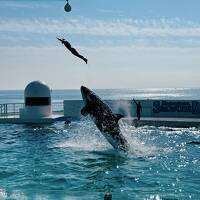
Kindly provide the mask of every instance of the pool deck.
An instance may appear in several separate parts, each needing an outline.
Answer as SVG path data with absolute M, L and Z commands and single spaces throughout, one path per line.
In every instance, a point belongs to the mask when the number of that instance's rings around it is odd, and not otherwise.
M 198 118 L 170 118 L 162 117 L 158 118 L 154 117 L 150 118 L 151 117 L 145 117 L 147 118 L 142 118 L 139 120 L 138 120 L 135 118 L 126 118 L 122 120 L 126 122 L 128 122 L 127 123 L 136 127 L 145 126 L 154 126 L 159 127 L 163 126 L 168 127 L 187 128 L 192 127 L 200 127 L 200 119 Z
M 67 119 L 62 115 L 52 115 L 52 117 L 43 118 L 37 119 L 25 119 L 19 118 L 19 115 L 3 115 L 5 116 L 0 116 L 0 124 L 50 124 L 54 123 L 58 121 L 64 121 Z
M 128 124 L 136 127 L 147 126 L 154 126 L 159 127 L 163 126 L 168 127 L 187 128 L 192 127 L 200 127 L 200 118 L 179 118 L 155 117 L 143 117 L 139 120 L 136 120 L 138 119 L 131 117 L 133 118 L 123 118 L 122 121 L 128 123 Z M 53 114 L 51 118 L 33 119 L 23 119 L 19 118 L 19 115 L 12 115 L 0 116 L 0 124 L 50 124 L 54 123 L 58 121 L 64 121 L 70 119 L 66 117 L 65 117 L 60 113 L 55 115 L 54 116 Z

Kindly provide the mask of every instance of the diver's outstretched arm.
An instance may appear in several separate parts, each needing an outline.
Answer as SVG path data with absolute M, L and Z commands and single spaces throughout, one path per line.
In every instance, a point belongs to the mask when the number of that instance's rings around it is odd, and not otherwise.
M 59 41 L 63 43 L 64 41 L 64 39 L 57 38 Z

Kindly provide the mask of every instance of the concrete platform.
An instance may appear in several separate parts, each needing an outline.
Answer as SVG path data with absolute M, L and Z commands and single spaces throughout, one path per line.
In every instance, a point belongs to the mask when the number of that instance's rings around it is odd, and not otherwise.
M 187 128 L 192 127 L 200 127 L 200 119 L 198 118 L 159 118 L 151 117 L 153 118 L 147 117 L 145 118 L 141 118 L 141 119 L 139 122 L 137 119 L 133 118 L 127 118 L 121 119 L 125 122 L 136 127 L 145 126 L 154 126 L 159 127 L 163 126 L 168 127 Z
M 14 115 L 9 115 L 1 117 L 0 118 L 0 124 L 51 124 L 58 121 L 63 121 L 67 120 L 67 118 L 61 115 L 55 115 L 50 118 L 33 119 L 22 119 L 18 117 L 20 116 Z

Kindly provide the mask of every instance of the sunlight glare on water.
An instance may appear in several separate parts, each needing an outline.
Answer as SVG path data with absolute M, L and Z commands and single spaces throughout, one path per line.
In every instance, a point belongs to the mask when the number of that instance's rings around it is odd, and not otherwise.
M 115 151 L 96 127 L 89 117 L 80 120 L 72 121 L 68 126 L 61 122 L 50 125 L 36 126 L 18 125 L 0 124 L 0 199 L 11 200 L 16 199 L 52 200 L 57 199 L 66 200 L 102 200 L 105 193 L 108 192 L 112 193 L 113 200 L 129 199 L 140 200 L 176 200 L 199 199 L 200 163 L 199 157 L 200 149 L 200 145 L 190 144 L 191 141 L 200 141 L 200 128 L 180 128 L 158 127 L 148 126 L 136 128 L 120 120 L 120 129 L 130 145 L 130 150 L 127 154 Z
M 200 139 L 200 130 L 195 128 L 188 129 L 162 128 L 148 127 L 135 128 L 123 122 L 119 124 L 132 149 L 127 154 L 116 152 L 97 129 L 93 122 L 88 118 L 80 121 L 73 121 L 70 125 L 66 125 L 59 123 L 52 125 L 38 127 L 15 125 L 0 125 L 1 141 L 0 147 L 1 155 L 0 160 L 1 164 L 0 169 L 0 183 L 1 187 L 0 194 L 2 199 L 45 199 L 102 199 L 105 192 L 112 192 L 114 199 L 178 199 L 183 199 L 194 198 L 198 196 L 199 186 L 199 155 L 200 149 L 198 146 L 188 145 L 187 142 Z

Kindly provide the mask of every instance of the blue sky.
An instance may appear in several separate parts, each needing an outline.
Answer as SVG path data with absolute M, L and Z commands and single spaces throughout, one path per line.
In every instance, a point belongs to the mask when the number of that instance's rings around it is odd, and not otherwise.
M 200 15 L 199 11 L 200 5 L 200 0 L 125 0 L 121 1 L 117 0 L 69 0 L 73 10 L 69 13 L 64 12 L 64 6 L 67 2 L 63 0 L 1 0 L 0 9 L 0 66 L 1 72 L 0 89 L 23 89 L 27 83 L 33 80 L 41 80 L 46 82 L 54 89 L 78 88 L 83 84 L 93 88 L 119 88 L 192 87 L 199 87 L 200 73 Z M 88 65 L 72 55 L 56 40 L 56 37 L 63 37 L 70 41 L 72 45 L 78 49 L 81 54 L 88 58 Z

